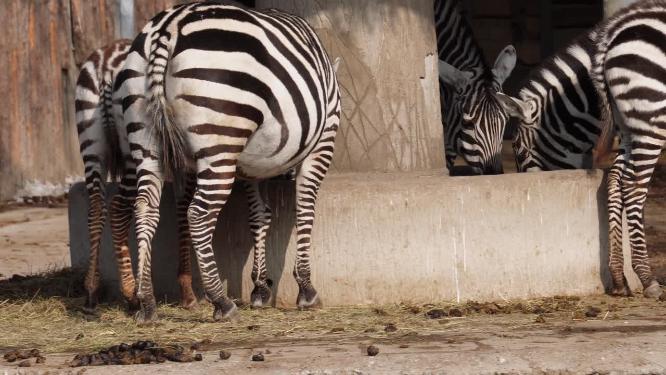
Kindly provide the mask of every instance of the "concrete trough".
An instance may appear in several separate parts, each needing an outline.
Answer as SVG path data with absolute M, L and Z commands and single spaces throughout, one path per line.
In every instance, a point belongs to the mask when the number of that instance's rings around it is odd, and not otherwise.
M 325 180 L 317 205 L 317 214 L 313 236 L 313 282 L 327 306 L 408 302 L 421 303 L 446 300 L 497 300 L 558 295 L 582 295 L 603 292 L 607 273 L 607 228 L 605 190 L 602 171 L 562 171 L 558 172 L 451 178 L 437 172 L 332 174 Z M 293 205 L 294 197 L 293 181 L 268 181 L 263 191 L 275 214 L 267 243 L 268 276 L 273 280 L 276 306 L 294 306 L 298 287 L 291 274 L 294 262 L 295 238 Z M 231 296 L 248 300 L 252 287 L 250 278 L 252 241 L 248 231 L 246 201 L 241 189 L 237 189 L 221 216 L 215 236 L 215 249 L 221 274 Z M 178 287 L 176 281 L 177 235 L 173 197 L 167 188 L 162 204 L 160 226 L 155 239 L 153 278 L 158 298 L 178 299 Z M 86 266 L 89 248 L 86 222 L 87 202 L 84 185 L 75 185 L 70 194 L 70 223 L 72 264 Z M 105 290 L 113 296 L 119 292 L 108 225 L 105 229 L 101 269 Z M 200 292 L 199 279 L 195 275 L 195 282 Z

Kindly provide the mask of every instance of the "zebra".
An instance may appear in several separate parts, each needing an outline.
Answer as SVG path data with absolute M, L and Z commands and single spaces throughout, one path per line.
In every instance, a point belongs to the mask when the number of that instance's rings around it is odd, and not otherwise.
M 492 69 L 486 64 L 481 51 L 474 37 L 471 26 L 461 12 L 459 0 L 435 0 L 434 5 L 438 53 L 439 57 L 440 97 L 445 130 L 445 155 L 447 168 L 450 174 L 454 175 L 454 163 L 457 156 L 461 155 L 476 174 L 495 174 L 502 173 L 501 148 L 504 132 L 508 119 L 494 93 L 502 91 L 502 85 L 514 69 L 516 62 L 516 49 L 511 45 L 506 46 L 498 56 Z
M 258 189 L 259 181 L 282 174 L 296 166 L 296 259 L 293 273 L 299 288 L 297 304 L 300 309 L 318 306 L 321 301 L 311 281 L 310 257 L 311 237 L 318 191 L 332 161 L 335 137 L 340 121 L 340 94 L 335 72 L 339 61 L 332 63 L 314 31 L 302 18 L 277 10 L 258 10 L 216 2 L 200 2 L 176 6 L 155 16 L 143 29 L 133 43 L 114 95 L 122 109 L 132 157 L 138 180 L 135 207 L 139 255 L 137 295 L 142 306 L 135 318 L 140 322 L 156 319 L 155 302 L 151 282 L 151 242 L 159 220 L 159 200 L 165 176 L 173 176 L 175 180 L 189 176 L 196 182 L 187 187 L 192 198 L 187 213 L 194 247 L 206 297 L 214 306 L 213 318 L 217 321 L 231 319 L 238 313 L 235 303 L 225 295 L 214 258 L 212 239 L 218 215 L 226 202 L 236 179 L 242 180 L 250 200 L 250 227 L 254 238 L 252 278 L 255 285 L 251 295 L 253 307 L 270 303 L 272 295 L 265 266 L 265 238 L 271 219 L 271 211 L 262 199 Z
M 131 45 L 131 40 L 118 40 L 102 48 L 95 50 L 82 64 L 75 91 L 75 105 L 77 129 L 80 145 L 80 151 L 85 169 L 86 188 L 89 197 L 88 224 L 90 243 L 89 263 L 84 284 L 87 294 L 85 309 L 91 312 L 96 308 L 100 276 L 98 266 L 102 231 L 107 217 L 106 192 L 106 183 L 109 176 L 115 182 L 118 177 L 122 177 L 121 191 L 133 191 L 136 178 L 133 171 L 125 170 L 122 149 L 128 149 L 127 139 L 120 136 L 119 131 L 122 124 L 121 114 L 114 110 L 112 99 L 113 85 L 125 61 Z M 135 284 L 128 242 L 130 217 L 118 213 L 131 213 L 131 207 L 123 199 L 123 194 L 115 195 L 110 207 L 110 220 L 122 294 L 130 311 L 139 307 L 135 294 Z M 181 231 L 178 279 L 181 291 L 181 306 L 191 309 L 196 303 L 196 298 L 192 290 L 191 274 L 190 243 L 185 210 L 180 206 L 179 225 Z
M 631 295 L 630 290 L 623 272 L 622 237 L 622 213 L 626 214 L 632 258 L 632 266 L 643 286 L 643 296 L 651 298 L 660 297 L 662 291 L 650 268 L 645 238 L 643 212 L 650 180 L 666 140 L 666 89 L 665 83 L 666 49 L 666 0 L 642 0 L 622 10 L 605 22 L 601 23 L 541 66 L 520 92 L 520 99 L 499 94 L 507 113 L 520 119 L 520 125 L 514 141 L 514 150 L 519 171 L 525 171 L 579 168 L 589 165 L 593 148 L 597 145 L 600 155 L 607 153 L 615 135 L 619 133 L 620 147 L 607 176 L 609 224 L 609 264 L 613 285 L 610 292 L 615 295 Z

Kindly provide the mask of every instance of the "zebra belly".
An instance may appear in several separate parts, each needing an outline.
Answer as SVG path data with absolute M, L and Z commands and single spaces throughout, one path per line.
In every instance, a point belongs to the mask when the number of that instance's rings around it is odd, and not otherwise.
M 285 173 L 302 160 L 301 155 L 302 151 L 297 143 L 291 142 L 284 142 L 283 137 L 290 135 L 276 120 L 271 121 L 267 121 L 258 128 L 249 139 L 243 151 L 239 156 L 237 164 L 239 177 L 246 179 L 262 179 L 274 177 Z

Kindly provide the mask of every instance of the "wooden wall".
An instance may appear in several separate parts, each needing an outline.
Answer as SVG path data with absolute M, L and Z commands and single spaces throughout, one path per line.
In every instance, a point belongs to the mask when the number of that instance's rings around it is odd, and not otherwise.
M 0 21 L 4 27 L 0 38 L 0 65 L 5 70 L 0 76 L 0 92 L 4 96 L 0 110 L 0 201 L 12 198 L 16 192 L 25 182 L 37 179 L 61 184 L 67 175 L 83 175 L 74 123 L 73 98 L 78 66 L 94 49 L 118 38 L 118 0 L 3 0 L 0 9 Z M 135 25 L 139 29 L 158 11 L 182 0 L 136 0 Z

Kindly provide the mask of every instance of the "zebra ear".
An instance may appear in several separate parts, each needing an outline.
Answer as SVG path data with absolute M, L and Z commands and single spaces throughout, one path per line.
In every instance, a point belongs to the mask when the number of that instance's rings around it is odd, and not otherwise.
M 517 58 L 516 50 L 513 45 L 508 45 L 501 51 L 496 60 L 493 69 L 493 74 L 498 81 L 501 86 L 507 78 L 508 78 L 515 67 Z
M 461 87 L 465 85 L 471 77 L 471 74 L 467 72 L 464 72 L 441 60 L 439 60 L 439 76 L 442 81 L 446 84 L 455 88 Z
M 336 57 L 333 63 L 333 68 L 335 73 L 337 73 L 341 60 L 341 58 L 340 57 Z
M 531 106 L 528 102 L 497 92 L 496 96 L 504 109 L 509 116 L 519 118 L 517 119 L 524 120 L 530 118 L 530 113 L 532 110 Z

